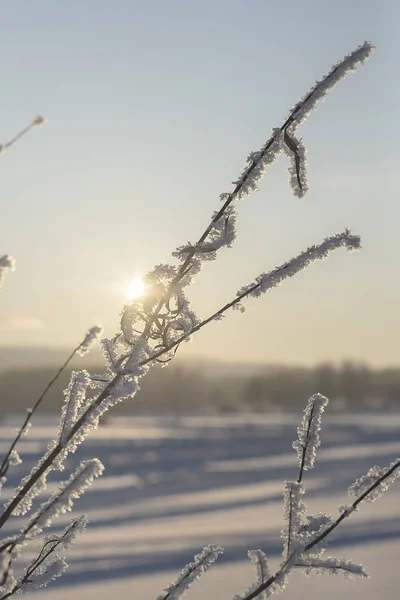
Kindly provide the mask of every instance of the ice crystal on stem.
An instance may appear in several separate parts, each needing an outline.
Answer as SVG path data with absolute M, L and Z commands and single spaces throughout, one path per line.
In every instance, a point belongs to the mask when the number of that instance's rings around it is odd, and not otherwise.
M 373 502 L 384 494 L 395 480 L 400 477 L 400 459 L 398 459 L 386 467 L 373 466 L 366 475 L 359 477 L 349 488 L 348 492 L 349 496 L 357 498 L 365 495 L 362 501 L 369 502 Z
M 306 506 L 303 499 L 304 493 L 303 485 L 300 483 L 289 481 L 285 481 L 284 500 L 284 519 L 286 523 L 286 527 L 282 531 L 282 536 L 285 541 L 283 554 L 287 558 L 293 549 L 298 536 L 299 531 L 305 522 Z
M 302 558 L 297 560 L 296 567 L 300 567 L 303 572 L 308 576 L 325 574 L 332 575 L 342 575 L 345 579 L 352 580 L 360 577 L 365 578 L 369 577 L 368 573 L 364 570 L 362 566 L 344 558 L 332 557 L 326 557 L 322 558 Z
M 65 401 L 61 414 L 59 430 L 59 439 L 62 444 L 66 443 L 70 432 L 75 423 L 82 412 L 82 407 L 86 398 L 86 394 L 90 381 L 90 374 L 86 371 L 77 372 L 73 371 L 71 377 L 69 384 L 66 390 L 64 391 Z
M 169 585 L 161 594 L 157 596 L 156 600 L 180 600 L 195 580 L 197 580 L 203 573 L 209 569 L 211 565 L 215 562 L 223 551 L 222 547 L 211 545 L 204 548 L 202 552 L 194 557 L 194 562 L 187 564 L 176 580 Z
M 266 554 L 261 550 L 252 550 L 247 553 L 254 566 L 256 575 L 256 580 L 244 594 L 238 594 L 234 596 L 233 600 L 243 600 L 261 586 L 267 582 L 271 575 L 270 574 Z M 267 588 L 257 596 L 258 600 L 265 600 L 271 595 Z
M 315 108 L 318 102 L 322 101 L 331 89 L 344 78 L 347 74 L 356 70 L 358 65 L 364 63 L 372 54 L 375 48 L 373 44 L 366 40 L 363 45 L 359 46 L 356 50 L 347 55 L 340 61 L 334 65 L 329 73 L 315 84 L 305 96 L 290 110 L 295 113 L 293 120 L 297 126 L 304 122 L 309 115 Z
M 257 277 L 255 282 L 241 288 L 237 293 L 238 297 L 248 296 L 257 298 L 271 288 L 279 286 L 286 278 L 291 277 L 307 267 L 314 262 L 325 258 L 333 251 L 340 247 L 344 247 L 348 250 L 355 250 L 360 248 L 360 240 L 359 236 L 352 235 L 347 228 L 344 232 L 336 234 L 327 238 L 320 244 L 316 246 L 311 246 L 297 256 L 281 266 L 268 273 L 263 273 Z
M 9 595 L 19 591 L 23 593 L 29 591 L 45 586 L 53 579 L 61 575 L 68 566 L 64 558 L 58 554 L 68 549 L 74 541 L 77 535 L 85 531 L 87 524 L 87 518 L 85 514 L 80 517 L 72 520 L 61 535 L 56 534 L 52 534 L 45 537 L 39 554 L 27 566 L 24 574 L 18 580 L 12 579 L 12 584 L 8 586 L 9 591 Z
M 82 357 L 88 353 L 97 340 L 99 340 L 103 332 L 103 327 L 98 325 L 90 328 L 85 337 L 83 341 L 80 345 L 76 351 L 78 355 Z
M 327 398 L 320 394 L 315 394 L 309 400 L 304 412 L 302 423 L 298 430 L 298 439 L 293 443 L 293 447 L 297 452 L 298 461 L 301 469 L 308 470 L 314 467 L 316 455 L 316 449 L 321 443 L 319 435 L 321 428 L 322 415 L 329 401 Z

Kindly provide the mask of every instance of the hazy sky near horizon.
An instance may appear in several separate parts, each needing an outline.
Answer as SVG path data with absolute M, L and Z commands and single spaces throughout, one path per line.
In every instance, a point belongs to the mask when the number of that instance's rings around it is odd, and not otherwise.
M 199 237 L 219 203 L 218 194 L 231 190 L 250 150 L 258 150 L 289 109 L 330 66 L 368 38 L 378 47 L 373 57 L 338 86 L 300 129 L 308 151 L 310 193 L 302 200 L 293 197 L 287 181 L 286 158 L 281 156 L 260 185 L 260 191 L 239 203 L 239 240 L 233 249 L 221 251 L 218 261 L 208 264 L 189 293 L 197 312 L 205 317 L 235 296 L 237 289 L 323 238 L 348 227 L 362 236 L 363 250 L 358 253 L 335 252 L 328 260 L 315 265 L 262 298 L 246 302 L 246 314 L 230 312 L 222 323 L 211 324 L 180 350 L 183 354 L 237 361 L 308 363 L 349 358 L 379 365 L 399 363 L 400 316 L 398 175 L 399 169 L 399 38 L 400 4 L 395 0 L 316 1 L 220 0 L 79 1 L 24 1 L 3 3 L 0 30 L 2 96 L 0 143 L 9 139 L 39 112 L 49 119 L 45 127 L 33 131 L 0 157 L 1 185 L 0 254 L 9 253 L 17 259 L 17 272 L 7 274 L 0 296 L 0 344 L 75 346 L 90 325 L 102 322 L 109 337 L 117 330 L 118 318 L 130 280 L 146 273 L 154 264 L 170 262 L 173 249 Z

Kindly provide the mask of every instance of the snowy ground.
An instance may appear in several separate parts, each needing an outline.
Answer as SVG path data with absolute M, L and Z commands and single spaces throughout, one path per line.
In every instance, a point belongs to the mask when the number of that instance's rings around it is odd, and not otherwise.
M 282 527 L 282 481 L 297 477 L 295 454 L 291 448 L 300 416 L 269 416 L 127 418 L 112 421 L 94 434 L 67 463 L 72 468 L 80 459 L 98 457 L 106 467 L 105 473 L 77 504 L 77 513 L 88 512 L 91 526 L 68 553 L 70 567 L 65 576 L 34 596 L 50 600 L 63 600 L 74 596 L 86 600 L 103 600 L 121 596 L 138 600 L 151 600 L 205 544 L 223 544 L 225 553 L 217 564 L 187 594 L 193 600 L 228 600 L 249 586 L 253 575 L 251 563 L 246 557 L 247 549 L 264 549 L 273 567 L 278 563 L 281 551 L 280 531 Z M 373 599 L 398 600 L 400 585 L 400 481 L 384 498 L 363 507 L 337 530 L 330 545 L 331 552 L 361 562 L 371 576 L 370 581 L 344 582 L 339 576 L 307 578 L 299 573 L 293 575 L 282 598 L 335 599 L 340 594 L 342 600 Z M 305 478 L 310 512 L 337 512 L 337 506 L 346 502 L 346 488 L 374 464 L 387 465 L 400 455 L 400 415 L 326 416 L 317 466 Z M 21 444 L 22 465 L 16 469 L 3 492 L 3 498 L 10 493 L 18 474 L 23 476 L 43 450 L 54 430 L 50 424 L 34 428 Z M 0 453 L 5 451 L 12 434 L 11 427 L 1 426 L 0 431 Z M 13 529 L 20 524 L 18 518 L 11 522 Z

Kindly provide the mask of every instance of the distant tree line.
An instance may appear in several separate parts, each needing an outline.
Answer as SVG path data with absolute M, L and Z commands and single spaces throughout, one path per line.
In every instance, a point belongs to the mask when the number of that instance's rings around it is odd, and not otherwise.
M 253 412 L 263 412 L 295 409 L 304 403 L 304 399 L 309 397 L 317 390 L 331 399 L 331 409 L 344 410 L 400 408 L 400 367 L 377 369 L 345 360 L 340 366 L 327 363 L 310 368 L 285 366 L 259 368 L 250 375 L 243 369 L 220 370 L 214 369 L 211 375 L 207 366 L 169 366 L 164 369 L 153 369 L 142 385 L 142 390 L 131 402 L 127 401 L 116 407 L 115 411 L 132 414 L 180 412 L 200 413 L 248 411 Z M 20 412 L 31 406 L 55 371 L 52 367 L 5 372 L 0 375 L 0 417 L 10 412 Z M 42 413 L 59 411 L 63 400 L 63 391 L 67 386 L 71 371 L 66 371 L 43 403 Z

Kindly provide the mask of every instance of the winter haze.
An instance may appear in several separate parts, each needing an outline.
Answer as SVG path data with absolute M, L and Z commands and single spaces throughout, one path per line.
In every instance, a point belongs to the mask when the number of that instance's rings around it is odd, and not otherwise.
M 398 226 L 399 35 L 400 5 L 395 0 L 282 2 L 230 0 L 132 0 L 22 1 L 3 5 L 0 29 L 2 100 L 0 131 L 1 206 L 0 289 L 0 484 L 3 507 L 0 511 L 0 600 L 50 581 L 66 564 L 47 549 L 60 550 L 89 521 L 89 525 L 67 552 L 68 571 L 48 588 L 32 593 L 32 600 L 108 600 L 111 596 L 140 600 L 181 600 L 180 590 L 225 547 L 217 563 L 189 590 L 188 600 L 253 600 L 253 591 L 278 569 L 282 571 L 269 590 L 279 591 L 284 574 L 292 571 L 282 599 L 397 600 L 399 595 L 400 499 L 400 412 Z M 278 130 L 289 110 L 333 64 L 358 46 L 357 70 L 340 83 L 297 132 L 307 149 L 309 193 L 301 198 L 306 180 L 303 147 L 294 130 L 317 96 L 349 68 L 343 63 L 298 108 L 291 127 Z M 224 193 L 248 188 L 280 152 L 255 194 L 225 208 L 192 252 L 187 240 L 198 240 Z M 190 345 L 176 340 L 235 297 L 238 289 L 245 293 L 245 314 L 231 310 L 196 333 Z M 34 406 L 33 428 L 12 445 L 28 406 Z M 170 358 L 177 343 L 179 354 L 167 368 L 153 367 L 154 352 Z M 65 366 L 41 404 L 34 403 L 65 360 Z M 171 302 L 161 302 L 158 317 L 152 311 L 172 283 L 177 286 Z M 104 357 L 98 345 L 86 354 L 100 332 L 99 323 L 105 329 Z M 14 145 L 6 143 L 31 122 L 33 128 Z M 325 576 L 308 578 L 300 570 L 323 571 Z M 185 289 L 203 261 L 205 267 L 190 287 Z M 40 553 L 43 527 L 50 536 Z M 196 564 L 177 576 L 196 554 Z M 346 582 L 341 575 L 359 576 L 359 581 Z M 162 593 L 176 579 L 176 590 Z M 259 152 L 273 131 L 272 143 Z M 258 565 L 257 580 L 249 558 Z M 226 253 L 237 232 L 239 241 Z M 183 273 L 165 263 L 180 264 Z

